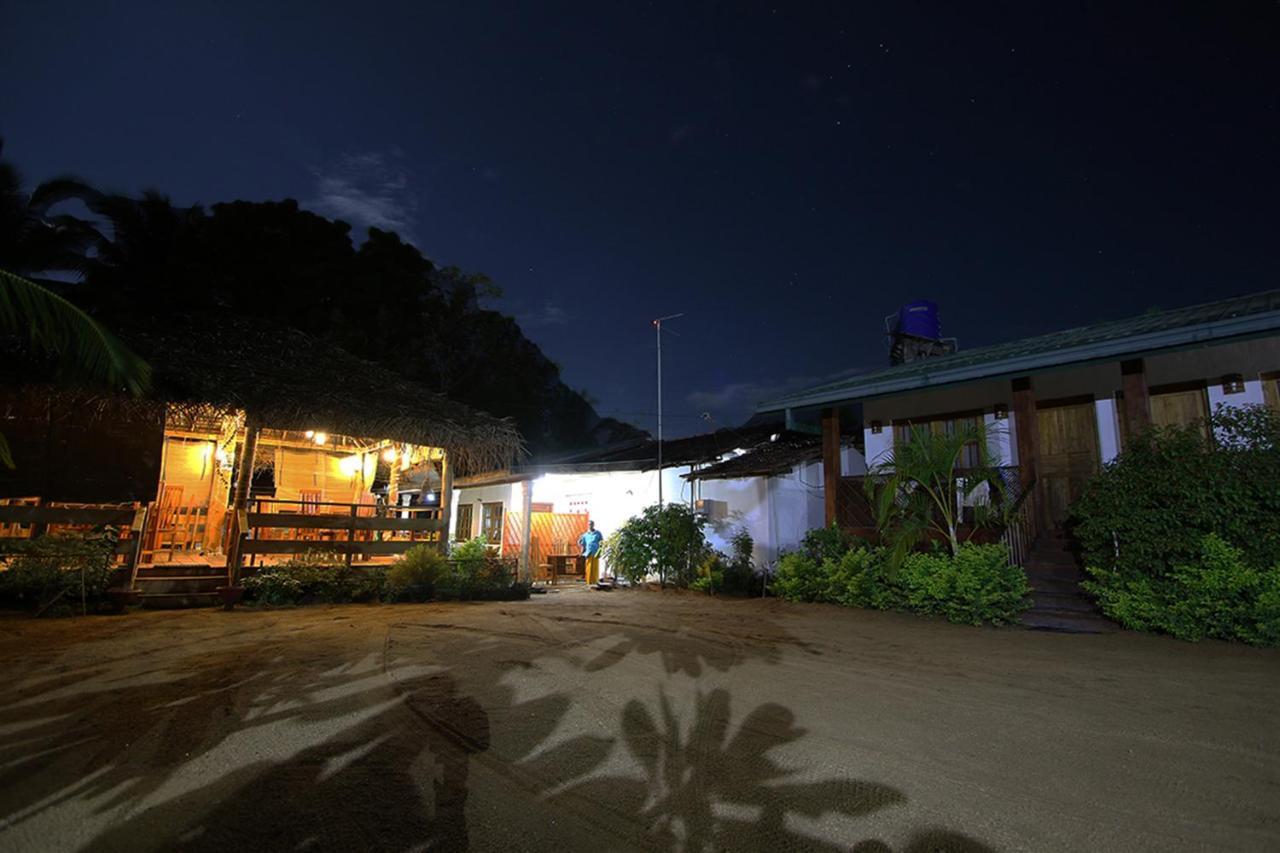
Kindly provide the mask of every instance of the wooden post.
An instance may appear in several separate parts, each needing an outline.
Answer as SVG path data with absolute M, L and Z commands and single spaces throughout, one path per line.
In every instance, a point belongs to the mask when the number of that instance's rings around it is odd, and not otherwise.
M 1024 488 L 1036 479 L 1039 456 L 1039 432 L 1035 398 L 1029 376 L 1012 380 L 1012 403 L 1016 436 L 1020 483 Z
M 1125 438 L 1129 441 L 1152 424 L 1148 388 L 1145 376 L 1144 363 L 1142 359 L 1125 360 L 1120 364 L 1122 383 Z
M 838 521 L 840 479 L 842 474 L 840 454 L 841 444 L 839 409 L 832 408 L 824 411 L 821 419 L 822 427 L 822 449 L 824 484 L 825 525 L 829 527 Z
M 450 529 L 451 523 L 454 471 L 447 451 L 442 451 L 441 460 L 441 480 L 439 501 L 441 526 L 439 534 L 441 552 L 447 555 L 449 550 Z
M 261 419 L 249 411 L 246 415 L 246 431 L 238 477 L 233 495 L 232 511 L 236 519 L 233 535 L 234 549 L 229 561 L 229 571 L 228 580 L 230 586 L 238 586 L 240 579 L 241 549 L 239 545 L 247 531 L 240 529 L 240 525 L 246 514 L 255 461 L 257 444 L 262 427 Z
M 532 574 L 530 562 L 531 554 L 531 529 L 532 495 L 533 485 L 532 478 L 522 481 L 522 537 L 520 547 L 520 577 L 523 582 L 530 583 L 532 578 Z

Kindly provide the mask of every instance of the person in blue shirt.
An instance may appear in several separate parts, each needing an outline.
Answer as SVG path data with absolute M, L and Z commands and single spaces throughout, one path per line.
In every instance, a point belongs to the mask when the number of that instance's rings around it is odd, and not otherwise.
M 600 551 L 604 536 L 596 530 L 594 521 L 589 521 L 587 531 L 579 537 L 578 544 L 585 559 L 585 568 L 586 582 L 592 586 L 599 581 L 599 573 Z

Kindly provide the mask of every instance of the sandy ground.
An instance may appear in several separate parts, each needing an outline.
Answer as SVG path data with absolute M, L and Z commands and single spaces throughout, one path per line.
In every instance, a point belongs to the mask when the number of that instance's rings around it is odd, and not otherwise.
M 632 850 L 1280 850 L 1280 653 L 1130 634 L 1079 636 L 961 627 L 895 614 L 672 594 L 575 590 L 517 603 L 318 607 L 289 610 L 154 612 L 73 620 L 0 619 L 0 850 Z

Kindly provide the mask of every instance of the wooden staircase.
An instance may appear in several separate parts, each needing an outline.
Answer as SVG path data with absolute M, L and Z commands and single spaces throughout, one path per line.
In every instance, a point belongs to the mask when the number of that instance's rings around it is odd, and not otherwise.
M 1069 539 L 1058 531 L 1039 537 L 1023 565 L 1032 591 L 1032 607 L 1021 616 L 1022 624 L 1031 629 L 1077 633 L 1106 633 L 1118 630 L 1118 626 L 1104 617 L 1092 600 L 1079 586 L 1085 578 Z
M 222 603 L 216 590 L 227 583 L 227 569 L 206 564 L 179 564 L 170 566 L 146 566 L 138 569 L 135 586 L 142 592 L 142 607 L 157 609 L 171 609 L 218 606 Z

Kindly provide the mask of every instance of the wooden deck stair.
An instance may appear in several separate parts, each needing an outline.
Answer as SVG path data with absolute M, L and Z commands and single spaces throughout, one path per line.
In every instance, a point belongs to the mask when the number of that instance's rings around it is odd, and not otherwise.
M 1032 607 L 1021 616 L 1022 623 L 1030 629 L 1076 633 L 1106 633 L 1118 630 L 1118 626 L 1104 617 L 1079 584 L 1085 578 L 1069 539 L 1058 532 L 1040 538 L 1033 547 L 1024 567 L 1032 590 Z
M 138 569 L 135 586 L 142 591 L 142 607 L 158 609 L 170 609 L 219 606 L 221 602 L 216 589 L 226 584 L 227 574 L 225 568 L 196 563 L 186 563 L 169 566 L 146 566 Z

